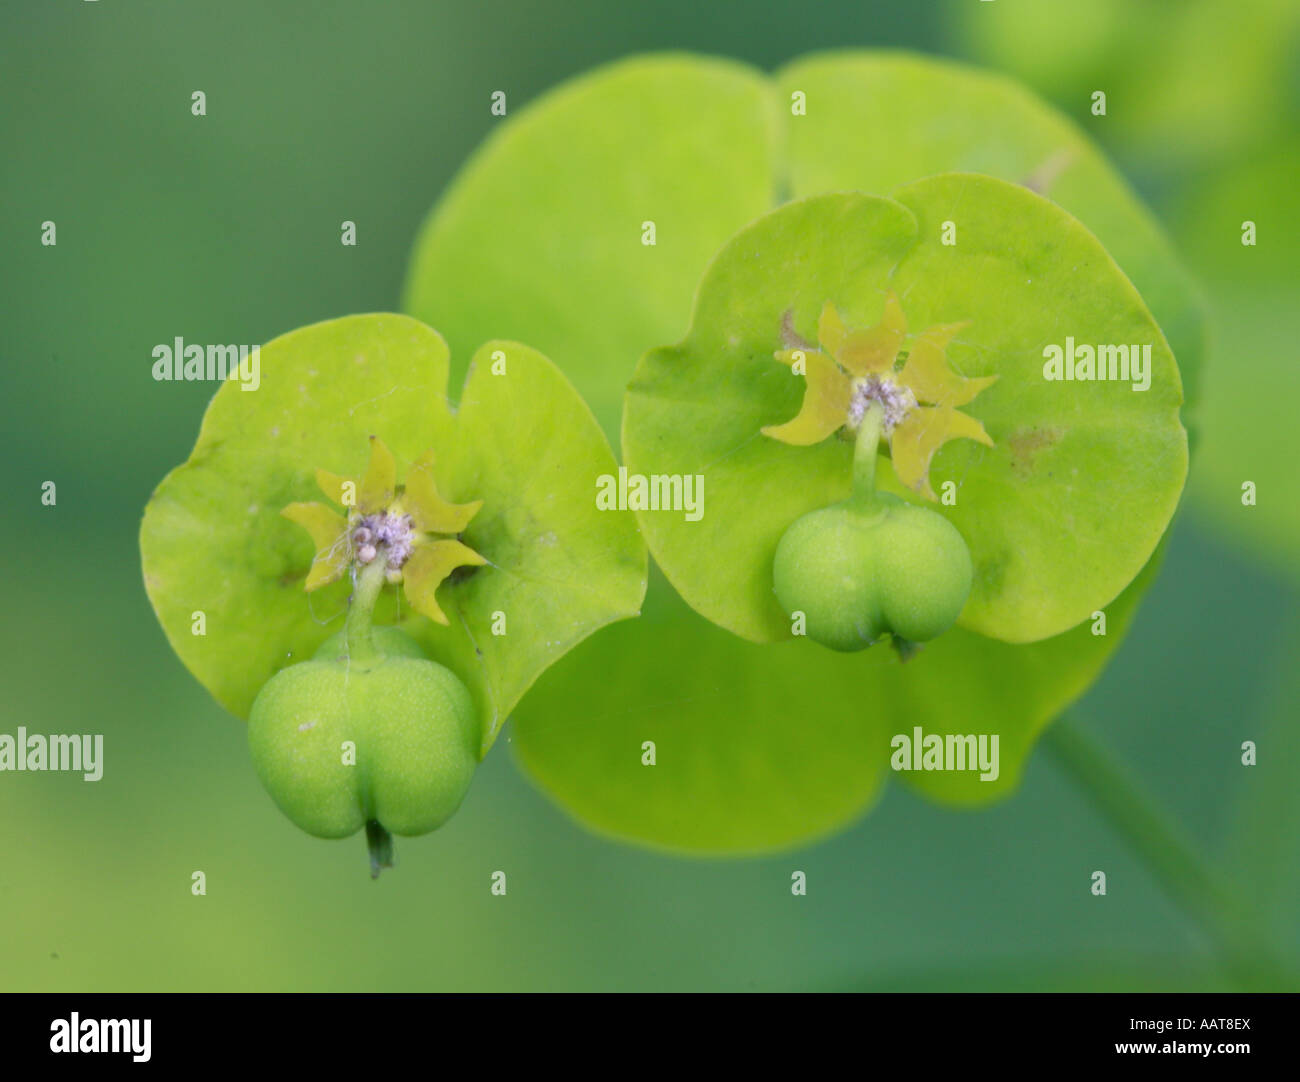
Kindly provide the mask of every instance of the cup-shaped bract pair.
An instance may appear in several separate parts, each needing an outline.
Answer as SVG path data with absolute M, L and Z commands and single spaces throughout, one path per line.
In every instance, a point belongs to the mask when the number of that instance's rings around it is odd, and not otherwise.
M 628 468 L 646 474 L 704 474 L 712 499 L 701 523 L 652 512 L 640 516 L 652 553 L 687 602 L 727 629 L 758 642 L 788 639 L 800 629 L 772 589 L 772 565 L 780 538 L 799 517 L 848 498 L 856 471 L 868 470 L 879 488 L 946 518 L 971 550 L 972 589 L 958 622 L 976 634 L 1026 644 L 1064 633 L 1110 604 L 1147 564 L 1173 516 L 1188 469 L 1180 375 L 1164 336 L 1130 282 L 1087 229 L 1046 199 L 1018 185 L 970 174 L 947 174 L 913 183 L 888 198 L 856 194 L 824 195 L 789 204 L 754 223 L 723 249 L 701 284 L 691 331 L 683 343 L 647 353 L 632 381 L 623 433 Z M 1052 358 L 1085 343 L 1093 364 L 1059 377 Z M 859 434 L 867 407 L 885 411 L 880 440 L 863 450 Z M 945 245 L 941 223 L 959 208 L 961 243 Z M 1107 368 L 1111 343 L 1126 360 Z M 875 470 L 877 446 L 891 458 Z M 943 328 L 941 363 L 934 328 Z
M 366 822 L 397 833 L 418 833 L 441 824 L 459 803 L 477 760 L 490 748 L 508 714 L 540 674 L 595 629 L 638 612 L 645 586 L 645 550 L 631 514 L 594 507 L 593 478 L 615 470 L 612 453 L 589 411 L 560 371 L 540 353 L 516 342 L 490 341 L 476 353 L 457 406 L 447 396 L 449 349 L 436 331 L 404 315 L 352 316 L 303 328 L 261 347 L 261 385 L 253 392 L 225 383 L 210 404 L 192 455 L 161 482 L 146 509 L 140 538 L 146 589 L 168 639 L 186 666 L 223 706 L 249 723 L 258 770 L 289 817 L 314 834 L 342 836 Z
M 638 516 L 666 580 L 652 583 L 642 618 L 607 630 L 558 666 L 515 713 L 515 747 L 538 781 L 581 820 L 616 836 L 694 852 L 752 852 L 790 845 L 844 826 L 874 801 L 886 776 L 893 733 L 999 731 L 1003 768 L 994 782 L 959 773 L 906 773 L 900 780 L 946 802 L 983 803 L 1010 793 L 1042 728 L 1091 684 L 1119 644 L 1159 562 L 1157 546 L 1181 487 L 1186 452 L 1179 382 L 1193 403 L 1203 354 L 1204 313 L 1196 291 L 1149 212 L 1079 128 L 1009 79 L 949 62 L 890 52 L 842 51 L 794 60 L 771 76 L 733 61 L 680 55 L 634 57 L 569 82 L 506 120 L 463 169 L 427 221 L 413 256 L 404 306 L 468 346 L 499 325 L 545 349 L 565 369 L 612 434 L 621 427 L 627 472 L 670 485 L 703 478 L 703 515 L 647 509 Z M 971 552 L 971 593 L 957 623 L 903 663 L 888 649 L 841 654 L 809 642 L 773 590 L 776 544 L 800 517 L 849 498 L 854 444 L 847 429 L 800 448 L 763 434 L 799 416 L 806 378 L 776 354 L 798 348 L 827 355 L 818 322 L 829 301 L 850 335 L 880 325 L 892 291 L 907 322 L 896 376 L 930 329 L 964 324 L 943 347 L 955 375 L 990 382 L 948 418 L 970 417 L 988 439 L 956 438 L 933 448 L 927 474 L 935 500 L 912 487 L 907 452 L 882 440 L 877 487 L 948 521 Z M 1069 337 L 1087 345 L 1151 344 L 1151 387 L 1042 380 L 1043 348 Z M 659 750 L 654 770 L 626 750 L 650 742 Z M 570 724 L 574 702 L 597 724 Z M 808 200 L 845 192 L 837 209 Z M 787 214 L 762 217 L 788 199 Z M 1107 634 L 1093 633 L 1100 608 Z

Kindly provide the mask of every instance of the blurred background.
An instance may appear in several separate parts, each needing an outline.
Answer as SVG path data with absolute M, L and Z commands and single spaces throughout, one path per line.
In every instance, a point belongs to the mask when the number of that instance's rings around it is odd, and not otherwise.
M 250 767 L 241 723 L 222 712 L 170 652 L 141 587 L 138 518 L 154 485 L 190 452 L 212 386 L 153 382 L 150 351 L 158 341 L 264 342 L 293 327 L 351 312 L 396 309 L 414 231 L 456 169 L 490 129 L 489 92 L 506 87 L 512 112 L 563 78 L 632 52 L 676 48 L 733 56 L 768 69 L 811 49 L 896 45 L 966 59 L 1019 77 L 1089 130 L 1144 195 L 1202 281 L 1216 322 L 1192 476 L 1165 566 L 1126 643 L 1079 708 L 1209 859 L 1258 903 L 1261 924 L 1293 957 L 1300 948 L 1300 671 L 1300 493 L 1294 480 L 1300 230 L 1300 39 L 1292 0 L 965 0 L 786 4 L 505 0 L 288 5 L 57 0 L 0 15 L 0 285 L 0 456 L 17 521 L 0 535 L 10 608 L 0 659 L 0 731 L 104 733 L 105 777 L 0 773 L 0 990 L 832 989 L 1215 988 L 1228 986 L 1206 940 L 1040 747 L 1016 797 L 986 811 L 947 811 L 893 784 L 871 815 L 834 839 L 778 856 L 729 862 L 673 858 L 593 837 L 554 805 L 515 767 L 507 735 L 487 760 L 462 812 L 438 834 L 399 842 L 399 870 L 370 882 L 361 841 L 309 840 L 273 809 Z M 1110 895 L 1089 896 L 1082 867 L 1108 869 Z M 1109 91 L 1107 122 L 1086 124 L 1091 90 Z M 1257 740 L 1261 765 L 1242 768 L 1239 745 Z M 808 897 L 790 896 L 791 871 L 807 872 Z M 357 247 L 338 244 L 342 220 L 357 222 Z M 487 891 L 494 870 L 510 875 L 506 898 Z M 190 93 L 207 93 L 207 117 L 191 117 Z M 1240 224 L 1257 222 L 1259 245 L 1242 247 Z M 1258 506 L 1241 506 L 1242 481 L 1257 482 Z M 57 247 L 39 244 L 43 221 L 57 222 Z M 45 480 L 57 482 L 57 506 L 40 505 Z M 206 873 L 207 896 L 190 895 L 194 870 Z

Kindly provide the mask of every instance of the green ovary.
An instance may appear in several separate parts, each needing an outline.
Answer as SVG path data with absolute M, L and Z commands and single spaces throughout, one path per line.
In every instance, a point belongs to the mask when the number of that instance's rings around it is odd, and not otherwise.
M 807 637 L 838 651 L 856 651 L 870 646 L 886 634 L 915 643 L 931 640 L 953 625 L 964 605 L 971 589 L 972 569 L 968 548 L 955 527 L 938 513 L 906 503 L 887 493 L 875 493 L 868 499 L 858 497 L 806 514 L 792 524 L 778 543 L 773 568 L 774 592 L 787 614 L 804 613 Z
M 286 668 L 264 686 L 253 704 L 248 727 L 250 749 L 258 775 L 278 806 L 301 829 L 320 838 L 343 838 L 372 821 L 394 835 L 420 835 L 436 829 L 448 820 L 463 801 L 478 762 L 480 727 L 468 690 L 450 670 L 422 657 L 416 644 L 396 629 L 374 629 L 375 653 L 364 662 L 348 658 L 343 637 L 326 641 L 314 659 Z

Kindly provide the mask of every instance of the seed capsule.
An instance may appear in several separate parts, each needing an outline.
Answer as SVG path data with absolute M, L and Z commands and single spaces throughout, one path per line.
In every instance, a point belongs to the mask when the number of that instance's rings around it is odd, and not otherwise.
M 912 642 L 929 641 L 953 625 L 960 613 L 971 589 L 972 567 L 968 549 L 956 528 L 942 515 L 879 492 L 871 501 L 851 500 L 806 514 L 790 526 L 777 545 L 773 571 L 775 595 L 787 613 L 803 612 L 807 637 L 839 651 L 863 650 L 887 634 Z
M 314 659 L 285 668 L 263 687 L 252 707 L 248 727 L 250 749 L 259 777 L 281 810 L 304 831 L 322 838 L 347 837 L 371 822 L 396 835 L 419 835 L 438 828 L 454 813 L 465 796 L 478 762 L 480 727 L 469 691 L 451 671 L 423 657 L 411 639 L 394 629 L 374 629 L 375 646 L 381 652 L 363 665 L 348 659 L 341 639 L 329 640 Z

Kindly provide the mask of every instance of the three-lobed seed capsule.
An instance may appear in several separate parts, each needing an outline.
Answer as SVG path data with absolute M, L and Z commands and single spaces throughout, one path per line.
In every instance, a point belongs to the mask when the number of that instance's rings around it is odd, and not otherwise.
M 413 640 L 395 628 L 376 628 L 372 630 L 375 653 L 363 663 L 349 658 L 342 634 L 326 642 L 311 660 L 287 667 L 265 684 L 252 706 L 248 726 L 248 741 L 257 773 L 277 805 L 301 829 L 320 838 L 343 838 L 371 822 L 396 835 L 422 835 L 443 825 L 462 803 L 479 760 L 480 726 L 469 691 L 450 670 L 426 658 Z
M 807 637 L 838 651 L 865 649 L 887 634 L 912 642 L 929 641 L 948 629 L 957 619 L 970 592 L 973 567 L 966 544 L 957 530 L 944 516 L 886 493 L 875 493 L 870 500 L 855 498 L 805 514 L 789 527 L 778 544 L 772 569 L 775 594 L 787 613 L 803 612 Z

